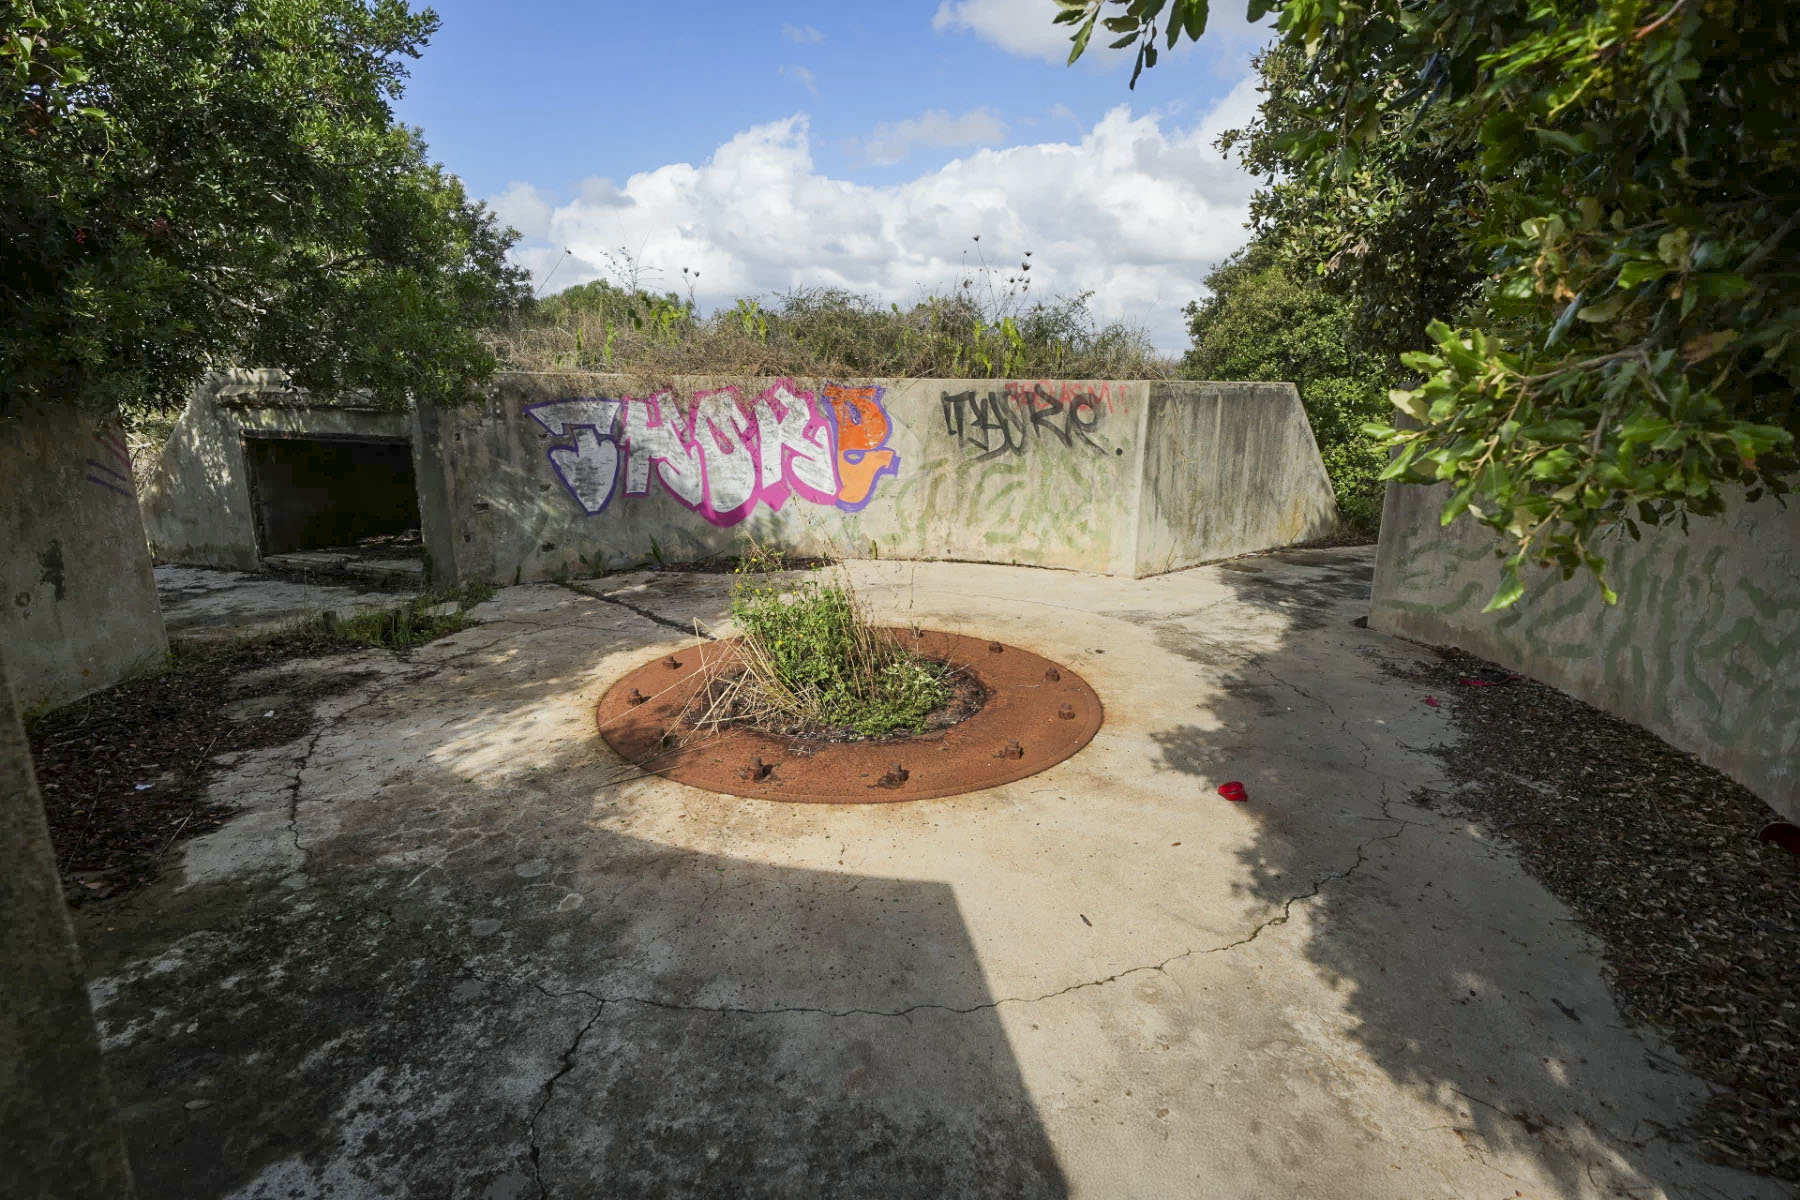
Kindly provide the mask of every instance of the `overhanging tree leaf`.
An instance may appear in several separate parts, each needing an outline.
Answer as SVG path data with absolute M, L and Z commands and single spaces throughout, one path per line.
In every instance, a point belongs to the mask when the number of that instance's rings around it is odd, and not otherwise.
M 1800 421 L 1800 140 L 1800 31 L 1787 4 L 1770 1 L 1594 4 L 1549 0 L 1527 6 L 1456 0 L 1414 5 L 1397 0 L 1250 0 L 1251 20 L 1278 12 L 1279 40 L 1256 59 L 1265 97 L 1255 122 L 1220 141 L 1269 182 L 1251 204 L 1257 243 L 1355 305 L 1354 344 L 1400 359 L 1426 415 L 1413 429 L 1369 422 L 1383 446 L 1416 452 L 1398 478 L 1443 480 L 1470 493 L 1466 513 L 1509 541 L 1509 568 L 1495 607 L 1518 600 L 1521 562 L 1588 571 L 1606 598 L 1601 534 L 1629 512 L 1648 525 L 1722 512 L 1729 490 L 1785 497 L 1800 466 L 1794 439 Z M 1130 0 L 1089 0 L 1085 10 L 1134 18 L 1141 53 L 1154 23 Z

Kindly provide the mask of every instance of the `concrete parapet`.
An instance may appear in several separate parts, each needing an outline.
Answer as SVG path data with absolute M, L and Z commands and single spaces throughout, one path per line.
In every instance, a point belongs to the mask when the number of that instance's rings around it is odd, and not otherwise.
M 1322 464 L 1293 386 L 1126 381 L 867 380 L 836 382 L 675 380 L 667 390 L 634 389 L 617 375 L 508 373 L 471 404 L 401 415 L 341 405 L 307 407 L 273 388 L 261 401 L 249 373 L 196 394 L 167 451 L 146 517 L 159 558 L 250 568 L 258 558 L 254 506 L 241 442 L 250 436 L 388 436 L 409 420 L 423 537 L 437 577 L 511 583 L 738 552 L 748 536 L 787 551 L 869 557 L 976 560 L 1140 576 L 1318 537 L 1336 529 L 1337 514 Z
M 34 778 L 31 755 L 6 677 L 6 663 L 0 660 L 0 964 L 0 1147 L 0 1195 L 21 1200 L 56 1197 L 72 1200 L 120 1200 L 132 1194 L 131 1179 L 86 989 L 74 932 L 64 904 L 45 817 Z
M 1489 531 L 1466 520 L 1441 529 L 1438 518 L 1448 487 L 1391 484 L 1386 496 L 1370 618 L 1371 627 L 1429 643 L 1451 645 L 1542 680 L 1644 727 L 1738 780 L 1786 815 L 1800 820 L 1800 676 L 1800 509 L 1769 499 L 1735 503 L 1718 519 L 1691 518 L 1685 535 L 1679 526 L 1643 530 L 1642 541 L 1612 537 L 1602 550 L 1620 603 L 1609 608 L 1585 574 L 1564 582 L 1545 572 L 1516 605 L 1500 613 L 1482 613 L 1500 580 L 1497 542 Z

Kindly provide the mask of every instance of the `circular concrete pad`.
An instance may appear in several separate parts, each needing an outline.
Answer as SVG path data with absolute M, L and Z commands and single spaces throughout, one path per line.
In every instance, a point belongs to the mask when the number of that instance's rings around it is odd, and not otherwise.
M 1082 750 L 1099 730 L 1105 713 L 1097 693 L 1070 668 L 1011 645 L 936 631 L 893 630 L 915 653 L 968 670 L 988 693 L 982 708 L 960 724 L 904 740 L 844 743 L 781 737 L 745 728 L 706 733 L 678 726 L 685 705 L 713 674 L 732 662 L 731 641 L 690 647 L 641 666 L 615 683 L 598 702 L 597 721 L 600 734 L 621 757 L 644 770 L 708 791 L 769 800 L 843 804 L 876 803 L 944 797 L 1009 783 L 1040 772 Z

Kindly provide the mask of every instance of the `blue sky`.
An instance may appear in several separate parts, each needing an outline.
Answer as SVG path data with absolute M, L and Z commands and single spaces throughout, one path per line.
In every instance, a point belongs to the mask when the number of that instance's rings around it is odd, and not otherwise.
M 560 260 L 548 290 L 636 268 L 650 284 L 684 291 L 683 266 L 700 275 L 695 297 L 705 306 L 797 286 L 845 286 L 903 303 L 954 284 L 976 249 L 1005 266 L 1032 249 L 1034 294 L 1093 290 L 1096 315 L 1143 323 L 1167 351 L 1183 347 L 1180 306 L 1198 295 L 1206 269 L 1243 241 L 1244 209 L 1254 184 L 1209 146 L 1219 131 L 1249 119 L 1255 102 L 1248 59 L 1265 32 L 1248 28 L 1231 0 L 1201 45 L 1168 56 L 1128 91 L 1129 59 L 1096 46 L 1072 69 L 1051 0 L 891 0 L 858 4 L 697 2 L 681 6 L 437 0 L 442 27 L 413 72 L 398 113 L 423 129 L 434 154 L 526 236 L 518 256 L 541 277 Z

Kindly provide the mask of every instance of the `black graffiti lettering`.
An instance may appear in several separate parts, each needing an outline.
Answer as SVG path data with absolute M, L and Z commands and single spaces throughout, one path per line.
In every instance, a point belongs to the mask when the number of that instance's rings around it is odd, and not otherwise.
M 981 463 L 1002 455 L 1018 456 L 1025 452 L 1029 443 L 1049 435 L 1067 448 L 1079 443 L 1094 453 L 1106 454 L 1106 449 L 1093 436 L 1105 415 L 1092 391 L 1085 390 L 1060 399 L 1040 383 L 1028 393 L 1019 392 L 1003 395 L 992 391 L 983 396 L 971 391 L 940 396 L 947 434 L 981 453 L 973 460 Z
M 1070 445 L 1070 431 L 1066 420 L 1059 428 L 1054 419 L 1065 412 L 1065 405 L 1061 400 L 1051 394 L 1041 385 L 1037 385 L 1029 396 L 1025 398 L 1025 405 L 1029 409 L 1032 428 L 1040 434 L 1047 429 L 1053 436 L 1058 437 L 1065 446 Z
M 1069 407 L 1069 428 L 1097 453 L 1104 453 L 1106 449 L 1088 435 L 1098 428 L 1103 414 L 1092 391 L 1084 391 L 1073 397 Z
M 961 441 L 963 435 L 964 423 L 963 412 L 964 406 L 974 400 L 975 393 L 971 391 L 957 394 L 945 394 L 940 398 L 947 434 Z
M 987 451 L 976 461 L 984 461 L 1003 454 L 1014 455 L 1023 454 L 1026 444 L 1026 423 L 1022 415 L 1017 416 L 1009 411 L 1005 399 L 1000 395 L 990 392 L 980 404 L 978 428 L 984 433 L 983 447 Z M 995 432 L 1000 436 L 997 444 L 993 438 Z
M 1027 425 L 1024 417 L 1009 413 L 1003 398 L 994 392 L 980 397 L 974 391 L 956 394 L 945 394 L 941 399 L 947 434 L 983 452 L 974 461 L 985 461 L 1004 454 L 1018 454 L 1024 451 L 1027 438 Z

